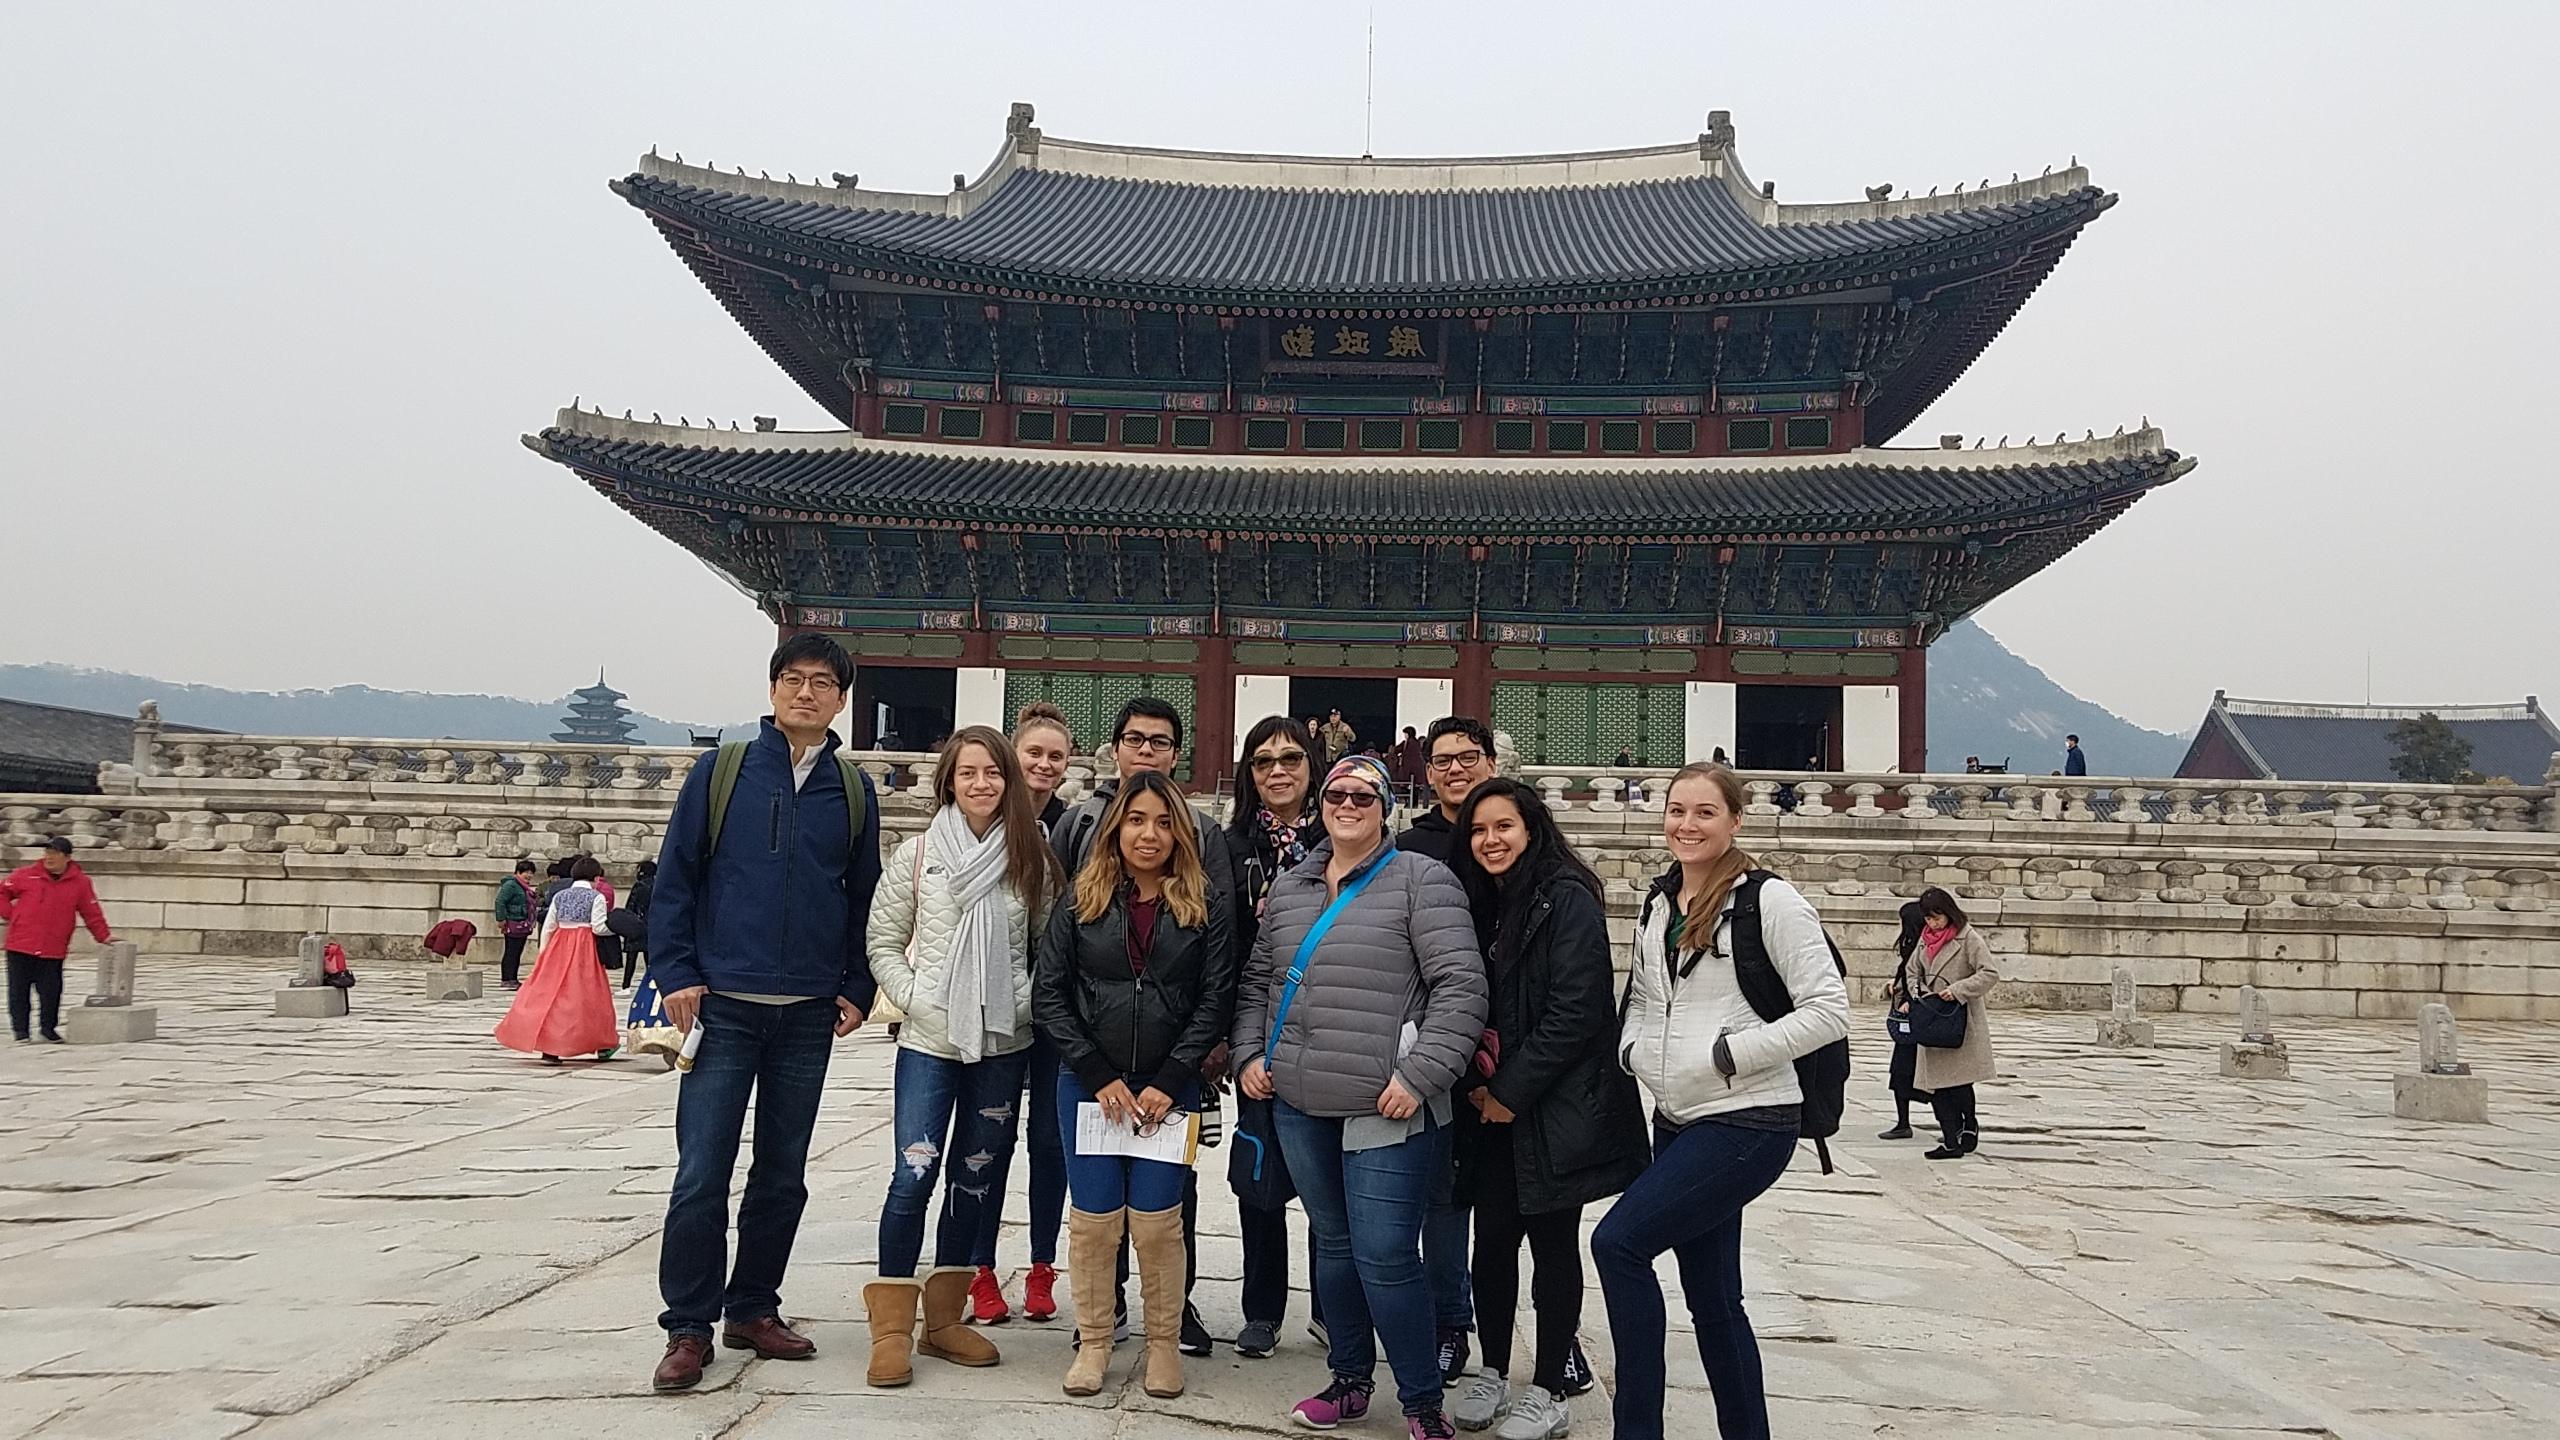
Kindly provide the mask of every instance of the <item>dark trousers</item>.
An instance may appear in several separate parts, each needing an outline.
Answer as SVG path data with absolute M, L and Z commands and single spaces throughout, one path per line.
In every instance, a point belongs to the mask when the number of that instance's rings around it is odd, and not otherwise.
M 1978 1133 L 1978 1118 L 1976 1110 L 1976 1088 L 1971 1083 L 1937 1090 L 1932 1097 L 1932 1106 L 1942 1134 L 1943 1143 L 1949 1148 L 1957 1148 L 1961 1139 Z
M 58 1029 L 64 984 L 64 961 L 11 951 L 6 952 L 9 1015 L 14 1038 L 30 1039 L 30 998 L 41 1001 L 40 1032 L 51 1037 Z
M 1065 1147 L 1061 1129 L 1046 1120 L 1057 1115 L 1061 1068 L 1055 1048 L 1044 1035 L 1035 1035 L 1026 1070 L 1029 1093 L 1025 1139 L 1029 1168 L 1029 1253 L 1033 1263 L 1054 1265 L 1068 1192 Z M 988 1268 L 996 1264 L 998 1236 L 1002 1225 L 1001 1203 L 987 1207 L 973 1263 Z M 992 1188 L 999 1197 L 1006 1191 L 1011 1157 L 1007 1156 L 996 1173 Z
M 1678 1131 L 1657 1124 L 1654 1162 L 1616 1202 L 1594 1231 L 1591 1247 L 1600 1278 L 1618 1364 L 1613 1420 L 1619 1440 L 1664 1440 L 1666 1309 L 1655 1262 L 1667 1250 L 1675 1255 L 1705 1374 L 1711 1386 L 1721 1440 L 1768 1440 L 1770 1429 L 1758 1346 L 1742 1302 L 1741 1238 L 1744 1207 L 1775 1183 L 1795 1151 L 1795 1134 L 1753 1129 L 1705 1120 Z
M 708 1337 L 717 1318 L 743 1323 L 780 1314 L 779 1289 L 807 1200 L 805 1167 L 833 1044 L 836 1007 L 824 998 L 769 1006 L 706 993 L 696 1021 L 706 1031 L 694 1065 L 679 1081 L 676 1127 L 678 1159 L 661 1249 L 662 1329 Z M 728 1268 L 729 1193 L 751 1095 L 756 1107 L 753 1160 L 737 1216 L 738 1252 L 734 1270 Z
M 1240 1233 L 1243 1254 L 1242 1311 L 1247 1322 L 1262 1321 L 1277 1327 L 1285 1320 L 1290 1293 L 1290 1249 L 1287 1207 L 1267 1210 L 1239 1205 Z M 1311 1282 L 1311 1317 L 1321 1326 L 1325 1312 Z M 1315 1273 L 1315 1238 L 1311 1227 L 1307 1239 L 1309 1276 Z
M 501 984 L 512 986 L 519 984 L 522 958 L 530 936 L 503 936 L 503 949 L 501 965 Z
M 1485 1366 L 1497 1376 L 1509 1373 L 1518 1296 L 1518 1252 L 1525 1239 L 1534 1263 L 1531 1299 L 1536 1321 L 1534 1382 L 1563 1399 L 1566 1389 L 1566 1370 L 1580 1321 L 1584 1286 L 1580 1241 L 1581 1206 L 1527 1216 L 1519 1213 L 1509 1125 L 1486 1125 L 1486 1183 L 1472 1210 L 1475 1238 L 1472 1279 Z

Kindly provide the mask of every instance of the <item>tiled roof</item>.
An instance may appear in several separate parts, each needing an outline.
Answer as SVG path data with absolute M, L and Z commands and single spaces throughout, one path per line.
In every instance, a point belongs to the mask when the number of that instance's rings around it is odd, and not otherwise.
M 1714 176 L 1503 190 L 1339 190 L 1186 183 L 1016 169 L 1000 176 L 990 195 L 956 213 L 846 204 L 813 185 L 805 196 L 739 193 L 703 170 L 681 178 L 643 170 L 620 183 L 626 198 L 647 211 L 693 222 L 779 234 L 850 260 L 994 272 L 1032 283 L 1267 297 L 1411 300 L 1506 296 L 1664 281 L 1717 281 L 1812 269 L 1831 275 L 1881 269 L 1903 254 L 2005 234 L 2027 238 L 2075 229 L 2113 202 L 2094 186 L 2055 190 L 2013 203 L 1803 224 L 1768 224 L 1748 213 L 1727 182 Z
M 857 435 L 729 432 L 617 420 L 564 410 L 553 427 L 525 440 L 530 448 L 607 483 L 623 502 L 910 525 L 1504 538 L 1603 535 L 1714 539 L 1856 538 L 2077 521 L 2094 528 L 2138 496 L 2192 468 L 2154 429 L 2102 440 L 1991 450 L 1868 450 L 1800 458 L 1592 461 L 1588 460 L 1065 453 L 866 439 Z
M 132 757 L 134 717 L 0 697 L 0 792 L 16 789 L 70 793 L 95 793 L 97 767 L 104 763 L 129 761 Z M 167 732 L 212 733 L 193 726 L 164 724 Z
M 2560 748 L 2560 729 L 2531 696 L 2518 705 L 2425 707 L 2298 704 L 2217 697 L 2196 744 L 2205 744 L 2204 732 L 2219 724 L 2266 779 L 2396 784 L 2391 762 L 2398 749 L 2388 737 L 2395 727 L 2424 713 L 2434 713 L 2472 747 L 2471 769 L 2484 776 L 2508 778 L 2522 784 L 2540 783 Z

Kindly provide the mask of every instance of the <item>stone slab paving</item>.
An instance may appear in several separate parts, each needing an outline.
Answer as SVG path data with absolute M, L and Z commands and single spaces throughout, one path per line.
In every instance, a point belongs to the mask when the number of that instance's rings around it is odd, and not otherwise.
M 869 1032 L 838 1049 L 788 1301 L 823 1353 L 804 1365 L 720 1358 L 702 1392 L 674 1399 L 644 1393 L 656 1352 L 655 1236 L 672 1163 L 671 1082 L 652 1061 L 539 1067 L 488 1040 L 504 997 L 426 1005 L 416 968 L 367 967 L 345 1020 L 283 1020 L 265 1013 L 288 962 L 144 961 L 140 999 L 162 1006 L 162 1039 L 142 1045 L 0 1049 L 0 1430 L 7 1437 L 729 1436 L 760 1440 L 842 1435 L 1151 1439 L 1282 1432 L 1286 1404 L 1321 1380 L 1320 1357 L 1294 1321 L 1275 1359 L 1192 1361 L 1190 1395 L 1157 1403 L 1136 1390 L 1128 1346 L 1104 1395 L 1078 1403 L 1058 1394 L 1066 1333 L 1017 1321 L 994 1332 L 1008 1361 L 987 1372 L 923 1361 L 909 1390 L 868 1392 L 859 1302 L 888 1165 L 890 1046 Z M 1748 1273 L 1779 1435 L 1827 1437 L 2550 1437 L 2560 1424 L 2560 1026 L 2473 1025 L 2465 1054 L 2491 1084 L 2491 1126 L 2426 1125 L 2391 1118 L 2390 1075 L 2414 1060 L 2413 1025 L 2303 1021 L 2286 1030 L 2293 1079 L 2229 1081 L 2214 1074 L 2222 1026 L 2163 1016 L 2157 1050 L 2099 1051 L 2091 1015 L 1999 1014 L 2003 1080 L 1983 1090 L 1984 1156 L 1946 1165 L 1868 1137 L 1884 1123 L 1880 1045 L 1867 1015 L 1839 1174 L 1820 1177 L 1807 1154 L 1752 1215 Z M 1238 1256 L 1231 1205 L 1211 1183 L 1199 1297 L 1213 1331 L 1233 1333 Z M 1712 1435 L 1712 1402 L 1686 1337 L 1673 1337 L 1672 1433 Z M 1604 1379 L 1614 1368 L 1596 1287 L 1583 1330 Z M 1576 1434 L 1610 1433 L 1602 1395 L 1576 1402 Z

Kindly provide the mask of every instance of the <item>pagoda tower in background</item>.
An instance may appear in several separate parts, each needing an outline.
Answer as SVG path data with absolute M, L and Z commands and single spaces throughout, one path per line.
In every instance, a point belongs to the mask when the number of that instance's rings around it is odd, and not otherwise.
M 605 685 L 602 671 L 595 685 L 574 692 L 569 714 L 563 722 L 565 729 L 550 736 L 554 743 L 621 745 L 632 744 L 635 727 L 628 717 L 631 712 L 621 702 L 629 697 Z

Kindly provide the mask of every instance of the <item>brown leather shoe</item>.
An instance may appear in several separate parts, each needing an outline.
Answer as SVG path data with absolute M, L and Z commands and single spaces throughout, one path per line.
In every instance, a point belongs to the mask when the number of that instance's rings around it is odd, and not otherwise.
M 732 1321 L 723 1326 L 722 1343 L 732 1349 L 753 1349 L 761 1358 L 784 1360 L 808 1360 L 817 1353 L 814 1343 L 793 1330 L 779 1316 L 770 1316 L 743 1323 Z
M 706 1336 L 687 1333 L 670 1335 L 662 1359 L 652 1377 L 653 1390 L 662 1393 L 685 1391 L 696 1387 L 702 1380 L 705 1367 L 711 1357 L 711 1344 Z

